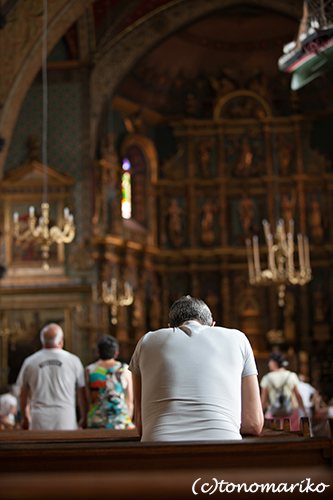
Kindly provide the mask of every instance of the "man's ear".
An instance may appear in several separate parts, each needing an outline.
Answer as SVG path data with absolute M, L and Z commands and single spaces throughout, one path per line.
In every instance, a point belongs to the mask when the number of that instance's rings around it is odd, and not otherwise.
M 118 355 L 119 355 L 119 351 L 116 351 L 113 357 L 113 359 L 117 359 Z
M 169 329 L 171 327 L 169 322 L 168 325 Z

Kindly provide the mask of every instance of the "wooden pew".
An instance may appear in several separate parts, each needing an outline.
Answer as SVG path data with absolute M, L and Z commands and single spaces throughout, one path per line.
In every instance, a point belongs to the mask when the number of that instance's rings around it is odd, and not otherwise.
M 303 436 L 301 432 L 293 433 L 275 429 L 268 429 L 268 433 L 256 438 L 247 437 L 240 441 L 154 443 L 140 443 L 137 433 L 130 431 L 108 431 L 100 430 L 64 431 L 21 431 L 0 434 L 0 470 L 7 473 L 12 472 L 22 473 L 40 471 L 46 472 L 105 471 L 132 471 L 186 469 L 239 468 L 325 467 L 332 468 L 332 440 L 330 436 L 311 437 Z M 12 439 L 7 438 L 9 433 Z

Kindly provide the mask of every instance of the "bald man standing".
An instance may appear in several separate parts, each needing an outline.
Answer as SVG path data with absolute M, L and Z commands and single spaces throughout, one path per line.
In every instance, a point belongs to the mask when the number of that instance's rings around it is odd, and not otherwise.
M 40 335 L 42 349 L 25 359 L 16 382 L 21 387 L 20 400 L 20 407 L 22 416 L 21 425 L 23 429 L 40 430 L 72 430 L 78 428 L 76 414 L 76 392 L 81 416 L 79 427 L 86 427 L 87 405 L 85 395 L 85 385 L 84 368 L 79 358 L 63 349 L 63 331 L 59 325 L 52 323 L 42 329 Z M 30 414 L 29 411 L 29 396 L 30 398 Z

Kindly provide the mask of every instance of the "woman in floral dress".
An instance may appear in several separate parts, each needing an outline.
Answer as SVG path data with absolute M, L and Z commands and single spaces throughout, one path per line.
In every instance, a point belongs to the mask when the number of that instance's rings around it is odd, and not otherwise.
M 85 368 L 87 397 L 90 404 L 88 415 L 88 428 L 134 429 L 135 427 L 132 422 L 133 406 L 133 397 L 132 378 L 128 369 L 128 365 L 117 360 L 119 349 L 119 345 L 117 339 L 110 335 L 102 335 L 98 341 L 97 346 L 97 351 L 99 359 Z

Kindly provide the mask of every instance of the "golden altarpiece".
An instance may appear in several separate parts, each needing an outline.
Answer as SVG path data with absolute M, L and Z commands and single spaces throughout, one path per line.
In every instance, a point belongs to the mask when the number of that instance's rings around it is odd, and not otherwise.
M 290 353 L 294 368 L 309 373 L 309 353 L 314 345 L 321 347 L 331 341 L 332 311 L 328 305 L 333 286 L 331 259 L 333 247 L 333 174 L 328 171 L 325 158 L 310 146 L 310 135 L 316 116 L 296 114 L 284 117 L 274 117 L 264 94 L 239 89 L 217 99 L 212 119 L 184 118 L 170 122 L 178 149 L 163 163 L 159 161 L 153 142 L 142 133 L 128 133 L 116 152 L 115 142 L 119 139 L 111 133 L 102 144 L 101 157 L 95 167 L 96 200 L 91 243 L 98 266 L 99 282 L 116 277 L 121 285 L 127 280 L 134 289 L 134 302 L 129 308 L 119 308 L 118 324 L 111 330 L 118 336 L 128 357 L 139 337 L 148 330 L 167 324 L 167 315 L 170 304 L 185 293 L 200 297 L 208 303 L 218 324 L 243 330 L 248 336 L 256 353 L 259 367 L 266 371 L 267 355 L 275 345 Z M 279 218 L 295 220 L 295 233 L 309 234 L 312 267 L 315 280 L 304 287 L 287 288 L 285 308 L 279 309 L 276 288 L 255 288 L 249 285 L 245 240 L 255 234 L 259 235 L 261 259 L 267 263 L 267 252 L 262 225 L 263 218 L 269 219 L 273 230 Z M 133 210 L 131 220 L 121 218 L 121 162 L 127 157 L 140 174 L 133 172 L 132 195 Z M 321 277 L 324 268 L 325 289 L 316 277 L 318 271 Z M 297 367 L 296 362 L 295 351 L 299 353 Z

